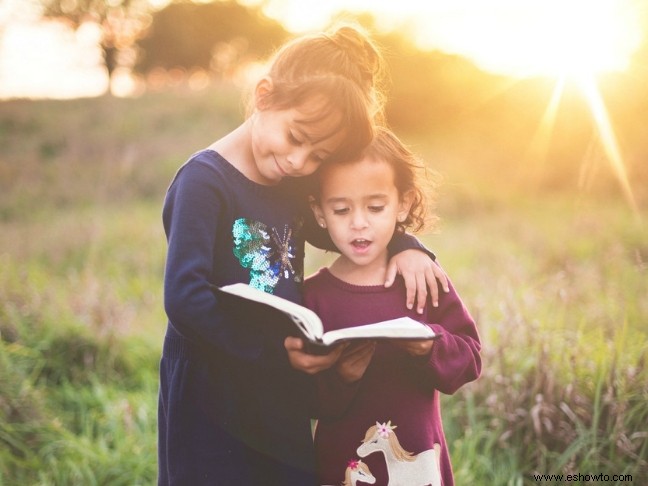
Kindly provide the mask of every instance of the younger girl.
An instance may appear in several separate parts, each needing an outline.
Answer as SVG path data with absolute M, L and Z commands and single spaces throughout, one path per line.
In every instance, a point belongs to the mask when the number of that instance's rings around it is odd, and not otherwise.
M 438 308 L 428 304 L 422 316 L 403 309 L 402 301 L 405 291 L 402 280 L 390 288 L 382 286 L 388 262 L 387 245 L 394 235 L 402 233 L 407 228 L 419 228 L 423 221 L 423 192 L 415 185 L 414 172 L 415 157 L 388 131 L 383 128 L 358 160 L 326 166 L 319 171 L 319 191 L 311 206 L 320 225 L 326 228 L 341 255 L 329 266 L 305 281 L 304 302 L 320 316 L 327 331 L 408 315 L 430 326 L 440 336 L 437 340 L 415 341 L 396 340 L 357 345 L 344 351 L 344 356 L 354 354 L 351 367 L 348 359 L 340 360 L 336 366 L 321 376 L 329 380 L 335 372 L 347 383 L 361 377 L 352 400 L 347 397 L 333 396 L 323 397 L 322 410 L 335 410 L 335 402 L 351 403 L 341 417 L 321 417 L 316 428 L 315 443 L 320 484 L 342 484 L 346 468 L 362 463 L 376 479 L 375 484 L 452 486 L 454 480 L 440 415 L 439 392 L 451 394 L 464 384 L 476 379 L 481 371 L 480 342 L 475 324 L 454 289 L 440 297 Z
M 245 309 L 228 308 L 210 292 L 210 284 L 220 286 L 241 281 L 293 301 L 301 301 L 305 231 L 303 214 L 310 213 L 307 204 L 300 204 L 297 187 L 290 179 L 310 175 L 320 166 L 354 157 L 372 139 L 373 117 L 378 110 L 375 77 L 382 62 L 371 41 L 355 29 L 344 27 L 329 35 L 306 36 L 289 43 L 279 51 L 267 74 L 255 85 L 253 113 L 237 128 L 190 158 L 178 171 L 168 190 L 162 216 L 168 241 L 164 295 L 168 323 L 160 366 L 159 419 L 159 485 L 309 485 L 315 482 L 310 417 L 311 380 L 309 375 L 329 366 L 340 356 L 340 348 L 321 358 L 302 353 L 300 340 L 287 338 L 288 332 L 278 328 L 264 316 L 253 315 Z M 408 279 L 435 282 L 433 272 L 442 273 L 424 252 L 411 251 L 398 254 L 398 266 L 426 268 Z M 399 248 L 419 248 L 417 241 L 407 237 L 394 239 Z

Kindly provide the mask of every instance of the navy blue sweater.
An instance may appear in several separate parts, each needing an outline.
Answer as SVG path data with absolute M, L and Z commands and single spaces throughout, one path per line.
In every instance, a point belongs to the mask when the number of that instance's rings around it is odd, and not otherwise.
M 159 434 L 159 484 L 180 484 L 297 485 L 314 484 L 314 457 L 309 418 L 312 414 L 313 383 L 309 376 L 290 367 L 283 344 L 284 337 L 292 332 L 271 321 L 273 317 L 256 315 L 251 309 L 228 307 L 214 296 L 209 286 L 244 282 L 293 301 L 301 302 L 305 234 L 318 246 L 331 246 L 321 232 L 317 234 L 302 189 L 307 186 L 297 180 L 287 181 L 275 186 L 265 186 L 252 182 L 213 150 L 204 150 L 193 155 L 180 169 L 169 187 L 163 211 L 163 222 L 168 241 L 164 286 L 164 299 L 168 322 L 160 373 Z M 399 239 L 400 248 L 421 248 L 417 240 L 407 237 Z

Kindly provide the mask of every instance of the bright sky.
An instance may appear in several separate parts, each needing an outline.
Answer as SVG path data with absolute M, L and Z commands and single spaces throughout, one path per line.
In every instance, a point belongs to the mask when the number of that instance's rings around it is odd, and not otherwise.
M 49 23 L 45 25 L 30 23 L 18 23 L 7 26 L 1 39 L 0 50 L 0 99 L 13 96 L 72 98 L 82 95 L 87 96 L 100 95 L 105 92 L 108 84 L 107 77 L 101 66 L 101 52 L 96 45 L 97 31 L 90 26 L 86 26 L 75 33 L 58 23 Z
M 0 98 L 21 97 L 46 98 L 44 97 L 69 98 L 81 96 L 95 96 L 104 93 L 108 84 L 105 73 L 101 66 L 101 52 L 97 45 L 100 30 L 88 24 L 75 32 L 56 22 L 40 23 L 29 1 L 21 0 L 0 0 Z
M 563 74 L 565 70 L 590 71 L 623 70 L 641 41 L 639 11 L 646 8 L 642 0 L 430 0 L 423 2 L 416 0 L 381 1 L 371 0 L 331 0 L 314 3 L 305 9 L 303 0 L 275 0 L 268 2 L 267 14 L 282 20 L 286 25 L 295 30 L 322 28 L 332 13 L 345 9 L 349 11 L 373 11 L 379 16 L 377 25 L 390 29 L 404 25 L 422 46 L 468 56 L 483 68 L 506 74 L 524 75 L 547 74 Z
M 406 27 L 422 46 L 468 57 L 485 69 L 504 74 L 520 75 L 581 75 L 610 70 L 623 70 L 642 39 L 639 10 L 647 8 L 645 0 L 487 0 L 403 0 L 393 1 L 359 0 L 241 0 L 249 4 L 266 3 L 266 14 L 278 19 L 296 33 L 326 27 L 332 15 L 341 10 L 374 12 L 381 28 Z M 40 25 L 36 23 L 33 15 L 26 9 L 24 0 L 0 0 L 0 98 L 13 96 L 54 97 L 92 96 L 103 92 L 106 86 L 105 73 L 100 69 L 101 53 L 96 47 L 99 32 L 89 26 L 73 34 L 57 24 Z M 159 6 L 167 0 L 154 0 Z

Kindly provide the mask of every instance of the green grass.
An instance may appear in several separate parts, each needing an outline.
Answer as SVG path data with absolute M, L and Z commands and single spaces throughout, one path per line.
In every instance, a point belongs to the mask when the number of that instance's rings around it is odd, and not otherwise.
M 484 220 L 465 222 L 456 217 L 446 222 L 442 233 L 427 240 L 443 256 L 445 266 L 477 317 L 484 341 L 484 372 L 481 380 L 445 401 L 448 431 L 455 441 L 454 459 L 460 484 L 516 484 L 532 473 L 580 473 L 632 474 L 635 479 L 647 477 L 648 374 L 645 367 L 648 351 L 645 345 L 648 310 L 645 249 L 646 233 L 622 204 L 607 202 L 583 208 L 568 197 L 543 201 L 538 205 L 498 211 Z M 456 409 L 457 400 L 468 409 Z
M 160 215 L 163 194 L 176 168 L 192 153 L 237 123 L 239 107 L 225 88 L 213 94 L 181 92 L 147 95 L 134 101 L 105 98 L 59 102 L 12 101 L 0 104 L 0 372 L 0 484 L 75 485 L 150 485 L 156 480 L 157 364 L 166 320 L 161 302 L 165 244 Z M 443 414 L 458 485 L 531 485 L 530 473 L 632 474 L 636 485 L 648 481 L 648 377 L 646 368 L 648 323 L 648 231 L 616 195 L 576 191 L 548 192 L 508 186 L 505 178 L 488 178 L 471 170 L 476 161 L 459 158 L 440 167 L 447 179 L 438 210 L 442 220 L 438 231 L 422 238 L 435 251 L 478 323 L 483 342 L 483 376 L 451 397 L 443 397 Z M 310 251 L 306 270 L 311 273 L 328 259 L 321 252 Z

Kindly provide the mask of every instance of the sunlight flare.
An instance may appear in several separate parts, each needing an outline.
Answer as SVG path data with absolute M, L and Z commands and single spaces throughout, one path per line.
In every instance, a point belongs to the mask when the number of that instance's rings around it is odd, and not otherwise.
M 464 0 L 445 8 L 431 27 L 425 15 L 414 20 L 419 43 L 466 55 L 487 70 L 524 77 L 539 75 L 575 77 L 611 71 L 623 71 L 628 67 L 631 57 L 640 45 L 641 35 L 636 3 L 630 0 L 546 0 L 539 2 L 500 0 L 489 2 L 469 2 Z M 472 3 L 472 9 L 466 10 L 466 3 Z M 461 36 L 454 32 L 459 28 Z
M 531 142 L 528 153 L 528 158 L 545 163 L 547 154 L 550 145 L 550 141 L 556 121 L 558 110 L 564 89 L 565 85 L 565 79 L 560 77 L 554 88 L 550 100 L 536 132 Z
M 592 77 L 583 77 L 579 79 L 580 87 L 586 98 L 594 120 L 599 139 L 607 159 L 609 161 L 614 174 L 617 178 L 624 196 L 630 207 L 637 217 L 640 213 L 630 183 L 625 164 L 608 114 L 604 103 L 595 81 Z

